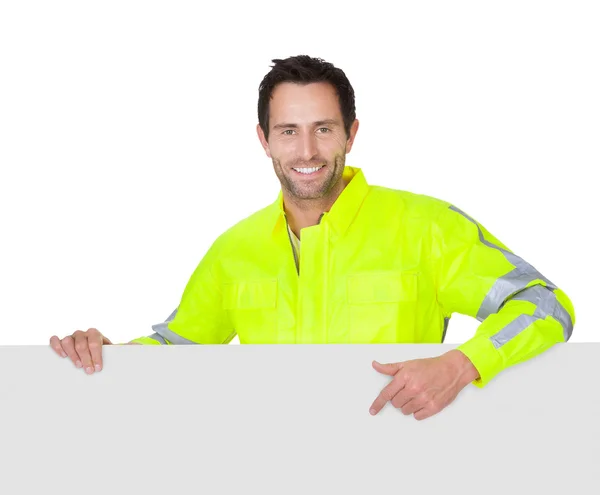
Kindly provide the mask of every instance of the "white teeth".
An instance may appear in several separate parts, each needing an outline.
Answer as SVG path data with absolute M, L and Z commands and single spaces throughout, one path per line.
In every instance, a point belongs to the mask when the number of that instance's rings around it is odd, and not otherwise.
M 294 168 L 295 171 L 305 174 L 310 174 L 315 172 L 319 170 L 322 166 L 318 167 L 310 168 Z

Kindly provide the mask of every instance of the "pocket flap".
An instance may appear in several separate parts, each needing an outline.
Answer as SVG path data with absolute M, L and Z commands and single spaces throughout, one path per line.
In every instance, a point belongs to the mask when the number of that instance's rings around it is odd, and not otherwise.
M 347 282 L 347 294 L 349 304 L 390 303 L 395 303 L 403 301 L 416 301 L 418 289 L 417 281 L 419 272 L 415 270 L 403 270 L 399 271 L 381 271 L 367 272 L 359 274 L 349 275 Z

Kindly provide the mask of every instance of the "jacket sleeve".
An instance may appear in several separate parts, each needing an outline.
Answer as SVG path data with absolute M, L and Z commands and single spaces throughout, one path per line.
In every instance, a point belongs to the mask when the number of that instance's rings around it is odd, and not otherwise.
M 130 343 L 157 345 L 223 344 L 227 344 L 235 337 L 236 333 L 223 307 L 221 287 L 215 273 L 214 267 L 218 256 L 218 241 L 216 241 L 200 262 L 188 281 L 178 306 L 165 321 L 152 326 L 154 334 L 133 339 Z
M 474 317 L 481 322 L 472 338 L 457 347 L 468 357 L 480 374 L 479 378 L 472 383 L 479 387 L 483 387 L 502 370 L 540 354 L 557 343 L 569 341 L 575 322 L 575 314 L 573 304 L 566 294 L 531 265 L 515 254 L 491 234 L 479 223 L 454 205 L 448 204 L 434 223 L 434 259 L 439 260 L 435 272 L 438 302 L 446 318 L 455 312 Z

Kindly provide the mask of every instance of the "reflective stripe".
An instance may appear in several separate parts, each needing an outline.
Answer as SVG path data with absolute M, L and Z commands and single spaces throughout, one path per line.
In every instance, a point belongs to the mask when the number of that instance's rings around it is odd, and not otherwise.
M 169 316 L 165 321 L 168 322 L 173 321 L 174 318 L 177 313 L 178 309 L 178 306 Z
M 184 338 L 175 333 L 168 328 L 168 323 L 172 321 L 177 313 L 178 306 L 169 316 L 164 322 L 158 324 L 152 325 L 152 329 L 164 340 L 165 339 L 169 340 L 172 344 L 177 345 L 197 345 L 197 343 Z
M 523 290 L 531 282 L 538 279 L 544 281 L 550 289 L 556 289 L 557 287 L 528 263 L 518 256 L 486 240 L 478 223 L 468 215 L 452 204 L 450 209 L 459 213 L 477 226 L 480 240 L 483 244 L 491 248 L 501 251 L 510 263 L 514 265 L 515 269 L 498 278 L 484 299 L 477 313 L 476 318 L 481 322 L 491 314 L 498 312 L 506 300 L 516 293 Z
M 573 330 L 573 324 L 571 316 L 564 306 L 556 299 L 556 305 L 554 309 L 552 316 L 560 322 L 563 328 L 564 340 L 568 341 L 572 334 Z M 556 296 L 553 292 L 554 297 L 556 298 Z
M 524 300 L 532 302 L 537 306 L 533 316 L 536 316 L 543 319 L 548 315 L 550 315 L 560 322 L 563 328 L 564 341 L 568 341 L 572 334 L 573 326 L 571 316 L 558 300 L 554 292 L 540 285 L 536 285 L 528 288 L 512 298 L 516 300 Z
M 544 319 L 550 315 L 560 322 L 563 328 L 563 336 L 566 343 L 572 334 L 573 326 L 570 314 L 565 309 L 558 301 L 554 292 L 546 287 L 540 285 L 536 285 L 527 288 L 515 295 L 511 300 L 522 300 L 531 302 L 537 305 L 533 315 L 520 315 L 490 338 L 495 348 L 499 348 L 524 330 L 538 319 Z
M 496 334 L 490 338 L 495 348 L 499 348 L 524 330 L 538 319 L 538 317 L 521 314 Z
M 196 345 L 196 343 L 180 336 L 172 331 L 168 327 L 168 321 L 154 325 L 152 325 L 152 329 L 161 336 L 165 339 L 169 340 L 172 344 L 177 345 Z
M 157 332 L 147 337 L 154 339 L 154 340 L 158 341 L 161 345 L 170 345 L 160 333 Z M 178 310 L 178 306 L 169 316 L 163 323 L 157 325 L 153 325 L 152 328 L 156 331 L 156 327 L 160 326 L 158 325 L 163 325 L 173 320 Z M 168 328 L 166 329 L 170 332 L 171 332 Z M 171 341 L 171 338 L 168 339 Z M 161 331 L 164 332 L 164 330 Z
M 149 336 L 149 338 L 151 338 L 157 341 L 162 345 L 168 345 L 166 341 L 162 336 L 157 333 L 155 333 Z

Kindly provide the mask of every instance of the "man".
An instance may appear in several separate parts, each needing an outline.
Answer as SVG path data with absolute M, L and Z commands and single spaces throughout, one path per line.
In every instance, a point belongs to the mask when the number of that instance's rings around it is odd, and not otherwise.
M 155 334 L 135 339 L 129 343 L 160 345 L 183 344 L 227 344 L 237 335 L 242 343 L 443 343 L 450 316 L 456 312 L 477 318 L 481 323 L 473 339 L 438 357 L 383 364 L 373 361 L 375 370 L 393 377 L 370 407 L 374 415 L 389 401 L 406 414 L 422 420 L 444 409 L 469 382 L 482 387 L 501 371 L 570 338 L 575 320 L 573 305 L 564 292 L 511 251 L 469 215 L 444 200 L 368 184 L 361 169 L 345 166 L 345 155 L 350 152 L 358 129 L 353 89 L 343 71 L 322 60 L 302 55 L 276 62 L 259 87 L 257 134 L 282 186 L 278 200 L 231 227 L 214 242 L 189 279 L 178 307 L 165 322 L 153 326 Z M 112 343 L 95 328 L 63 338 L 51 337 L 50 344 L 57 352 L 92 373 L 102 367 L 101 345 Z

